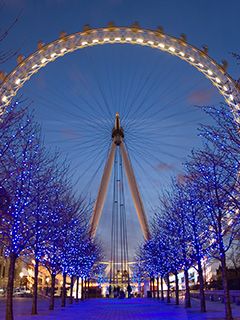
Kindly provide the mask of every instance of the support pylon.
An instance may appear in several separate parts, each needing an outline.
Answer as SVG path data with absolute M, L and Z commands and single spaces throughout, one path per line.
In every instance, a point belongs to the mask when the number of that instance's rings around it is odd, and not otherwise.
M 109 153 L 107 161 L 105 165 L 103 174 L 98 192 L 97 198 L 94 207 L 93 212 L 90 223 L 90 233 L 93 238 L 96 234 L 96 231 L 102 212 L 107 192 L 109 181 L 111 175 L 116 149 L 116 144 L 113 142 Z
M 114 159 L 116 151 L 116 147 L 119 146 L 121 155 L 123 159 L 123 163 L 126 173 L 135 209 L 139 220 L 143 235 L 146 240 L 149 239 L 150 235 L 149 229 L 145 212 L 144 207 L 138 187 L 133 169 L 127 152 L 125 147 L 124 138 L 124 133 L 123 129 L 120 125 L 120 118 L 119 113 L 116 113 L 115 121 L 115 125 L 112 131 L 112 143 L 110 151 L 105 165 L 103 174 L 98 192 L 97 198 L 94 207 L 93 213 L 90 224 L 90 232 L 91 236 L 95 237 L 97 227 L 101 216 L 107 192 L 109 182 L 112 170 Z

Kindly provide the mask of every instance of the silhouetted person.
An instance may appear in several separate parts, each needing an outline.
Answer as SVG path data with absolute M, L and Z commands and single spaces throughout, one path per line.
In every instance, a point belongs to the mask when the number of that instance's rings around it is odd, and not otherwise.
M 114 285 L 113 292 L 114 298 L 118 297 L 117 296 L 117 289 Z
M 117 297 L 119 297 L 120 293 L 120 286 L 117 286 Z
M 119 299 L 124 299 L 125 297 L 125 293 L 124 293 L 123 289 L 121 289 L 119 295 Z
M 129 283 L 128 282 L 127 290 L 128 294 L 128 298 L 131 298 L 131 295 L 132 289 Z
M 111 283 L 109 286 L 109 297 L 111 297 L 112 289 Z

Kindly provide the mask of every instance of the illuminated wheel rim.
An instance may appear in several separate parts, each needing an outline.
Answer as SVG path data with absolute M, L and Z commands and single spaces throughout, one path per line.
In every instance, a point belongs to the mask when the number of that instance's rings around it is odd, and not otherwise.
M 151 30 L 143 29 L 137 26 L 131 27 L 115 27 L 111 26 L 105 28 L 89 29 L 69 35 L 62 34 L 60 38 L 46 45 L 39 43 L 38 50 L 24 59 L 19 58 L 19 63 L 14 70 L 8 74 L 0 85 L 0 114 L 3 114 L 6 108 L 11 102 L 25 82 L 29 80 L 32 76 L 49 63 L 54 61 L 58 58 L 77 50 L 92 46 L 106 44 L 130 44 L 146 46 L 169 53 L 185 61 L 194 67 L 208 78 L 224 98 L 227 104 L 232 108 L 236 122 L 240 122 L 239 111 L 240 113 L 240 89 L 238 84 L 231 77 L 222 66 L 217 63 L 204 52 L 187 43 L 185 40 L 176 38 L 165 34 L 160 30 L 155 31 Z

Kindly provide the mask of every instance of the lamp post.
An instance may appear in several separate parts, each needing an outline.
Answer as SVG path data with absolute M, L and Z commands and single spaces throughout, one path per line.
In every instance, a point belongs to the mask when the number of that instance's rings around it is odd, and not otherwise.
M 47 285 L 46 292 L 47 297 L 48 295 L 48 293 L 49 287 L 48 287 L 50 279 L 51 278 L 47 277 L 46 278 L 45 280 Z
M 19 273 L 20 279 L 20 287 L 22 287 L 22 281 L 24 274 L 25 273 L 21 272 Z

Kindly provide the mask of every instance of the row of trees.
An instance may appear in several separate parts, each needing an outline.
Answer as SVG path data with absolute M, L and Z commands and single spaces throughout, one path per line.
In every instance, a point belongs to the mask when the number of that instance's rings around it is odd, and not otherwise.
M 9 258 L 6 312 L 6 320 L 13 319 L 13 292 L 15 267 L 17 259 L 21 256 L 26 256 L 30 259 L 34 258 L 34 282 L 33 291 L 32 314 L 37 314 L 37 297 L 39 264 L 45 266 L 51 275 L 51 292 L 49 309 L 54 309 L 54 301 L 55 283 L 57 274 L 62 273 L 63 277 L 62 296 L 62 306 L 66 305 L 66 281 L 67 275 L 71 277 L 70 296 L 70 302 L 74 301 L 72 297 L 74 280 L 76 280 L 78 295 L 79 278 L 86 279 L 90 277 L 90 272 L 94 273 L 96 268 L 96 262 L 100 260 L 102 255 L 100 245 L 89 236 L 88 227 L 89 215 L 91 211 L 91 204 L 85 198 L 76 196 L 70 182 L 70 172 L 66 161 L 63 161 L 61 155 L 57 152 L 50 153 L 45 148 L 42 140 L 40 127 L 34 120 L 33 114 L 29 114 L 29 108 L 21 105 L 26 105 L 27 101 L 16 101 L 6 110 L 1 110 L 0 129 L 0 246 L 4 248 Z M 17 50 L 3 50 L 3 45 L 0 52 L 0 66 L 17 54 Z M 3 44 L 18 21 L 19 16 L 5 29 L 0 31 L 0 43 Z M 0 72 L 0 81 L 3 81 L 5 75 Z M 0 5 L 0 12 L 4 9 L 4 5 Z
M 240 216 L 239 212 L 240 206 L 239 187 L 239 152 L 240 146 L 239 125 L 228 105 L 222 104 L 221 108 L 209 107 L 204 109 L 214 119 L 214 124 L 210 126 L 201 126 L 200 133 L 203 138 L 203 148 L 192 152 L 191 156 L 185 166 L 185 172 L 181 177 L 172 181 L 170 191 L 164 193 L 160 198 L 160 205 L 153 219 L 151 239 L 145 243 L 140 250 L 141 262 L 137 268 L 142 272 L 146 272 L 151 276 L 165 278 L 168 288 L 168 302 L 169 300 L 169 274 L 175 274 L 176 284 L 176 303 L 179 304 L 178 289 L 178 272 L 184 269 L 185 287 L 185 307 L 191 307 L 188 269 L 193 265 L 196 269 L 199 276 L 201 311 L 206 311 L 204 291 L 203 262 L 203 257 L 212 257 L 219 260 L 221 266 L 224 296 L 226 319 L 231 320 L 232 315 L 227 277 L 226 255 L 233 244 L 240 236 Z
M 19 256 L 26 255 L 33 258 L 35 262 L 34 266 L 35 270 L 32 311 L 32 315 L 37 313 L 38 264 L 44 265 L 48 270 L 51 276 L 51 288 L 50 309 L 54 308 L 55 277 L 59 273 L 63 274 L 63 283 L 62 306 L 66 305 L 66 278 L 68 274 L 71 278 L 71 288 L 75 278 L 87 278 L 96 262 L 100 259 L 101 253 L 100 248 L 89 235 L 88 228 L 89 215 L 91 210 L 91 204 L 81 197 L 76 197 L 70 183 L 70 175 L 66 161 L 62 161 L 59 153 L 55 152 L 51 154 L 43 145 L 40 128 L 33 120 L 33 114 L 29 114 L 28 108 L 21 107 L 21 103 L 16 102 L 2 116 L 0 126 L 0 175 L 1 197 L 0 236 L 0 245 L 4 247 L 10 261 L 8 276 L 6 312 L 6 319 L 13 319 L 13 292 L 15 264 Z

